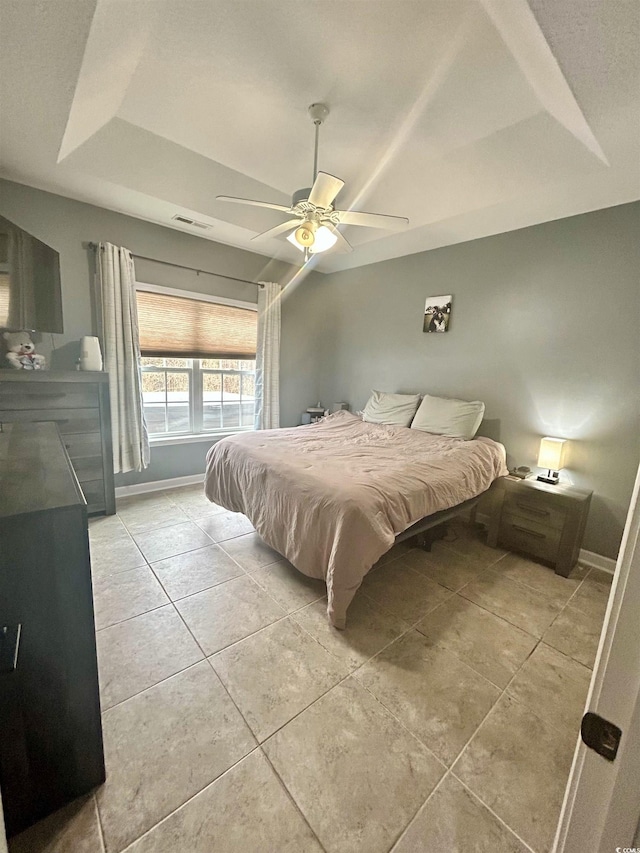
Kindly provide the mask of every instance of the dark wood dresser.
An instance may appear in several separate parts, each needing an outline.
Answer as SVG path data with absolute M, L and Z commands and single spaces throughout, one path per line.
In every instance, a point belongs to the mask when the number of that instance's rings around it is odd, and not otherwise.
M 8 836 L 12 835 L 101 783 L 105 777 L 100 709 L 86 503 L 55 423 L 15 423 L 3 425 L 0 435 L 0 781 Z
M 113 469 L 108 374 L 103 372 L 0 370 L 0 423 L 56 421 L 86 500 L 89 514 L 100 513 L 113 514 L 115 510 L 115 495 Z

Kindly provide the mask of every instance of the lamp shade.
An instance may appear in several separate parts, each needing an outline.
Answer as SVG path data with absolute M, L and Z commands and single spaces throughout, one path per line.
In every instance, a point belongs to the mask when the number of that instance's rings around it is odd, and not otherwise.
M 537 463 L 538 467 L 548 469 L 554 471 L 558 471 L 563 468 L 565 447 L 567 443 L 567 440 L 549 437 L 545 437 L 541 439 L 539 453 Z
M 320 226 L 315 233 L 314 243 L 308 247 L 309 254 L 315 254 L 320 253 L 329 249 L 336 243 L 337 237 L 325 226 Z M 301 251 L 305 251 L 305 246 L 299 243 L 295 236 L 298 231 L 293 231 L 287 236 L 287 240 L 293 245 Z

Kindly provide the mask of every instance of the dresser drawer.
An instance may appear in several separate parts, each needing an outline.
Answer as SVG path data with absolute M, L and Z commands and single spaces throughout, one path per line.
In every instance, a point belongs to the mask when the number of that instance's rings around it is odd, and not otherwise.
M 74 463 L 74 469 L 79 470 L 74 461 L 86 457 L 101 456 L 102 452 L 102 437 L 100 432 L 77 432 L 79 433 L 63 434 L 62 436 L 64 445 L 67 451 L 69 456 Z
M 71 382 L 37 383 L 22 383 L 18 389 L 13 382 L 0 384 L 0 417 L 3 410 L 31 410 L 47 408 L 63 409 L 90 408 L 97 408 L 99 404 L 98 395 L 98 385 L 91 383 L 84 384 Z
M 509 514 L 519 516 L 523 519 L 562 531 L 566 520 L 566 511 L 560 507 L 549 506 L 549 502 L 534 493 L 526 494 L 508 493 L 505 497 L 503 511 Z
M 100 413 L 98 408 L 89 409 L 44 409 L 22 410 L 0 410 L 0 422 L 37 422 L 56 421 L 60 434 L 86 433 L 100 431 Z
M 558 555 L 562 531 L 503 510 L 500 526 L 499 540 L 503 546 L 523 551 L 544 560 L 555 561 Z

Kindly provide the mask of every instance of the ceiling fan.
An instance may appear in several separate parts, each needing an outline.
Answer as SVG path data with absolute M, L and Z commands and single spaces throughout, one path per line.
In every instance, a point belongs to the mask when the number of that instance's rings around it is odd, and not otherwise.
M 345 181 L 317 169 L 319 133 L 320 126 L 329 114 L 329 108 L 324 103 L 313 103 L 308 110 L 315 126 L 314 179 L 312 187 L 298 190 L 293 194 L 291 206 L 222 195 L 215 197 L 219 200 L 273 209 L 293 216 L 285 222 L 255 236 L 255 240 L 278 236 L 289 231 L 288 240 L 297 248 L 304 252 L 305 263 L 312 255 L 328 250 L 337 244 L 344 251 L 353 251 L 353 247 L 337 228 L 340 224 L 362 226 L 390 230 L 398 230 L 409 224 L 408 218 L 349 210 L 337 210 L 332 206 Z

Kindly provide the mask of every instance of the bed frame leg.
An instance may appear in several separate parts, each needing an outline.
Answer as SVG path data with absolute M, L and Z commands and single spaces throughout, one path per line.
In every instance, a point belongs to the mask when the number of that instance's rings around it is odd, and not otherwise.
M 429 552 L 434 542 L 445 537 L 447 533 L 447 523 L 442 523 L 442 524 L 432 527 L 421 533 L 417 534 L 416 539 L 417 546 L 422 549 Z

